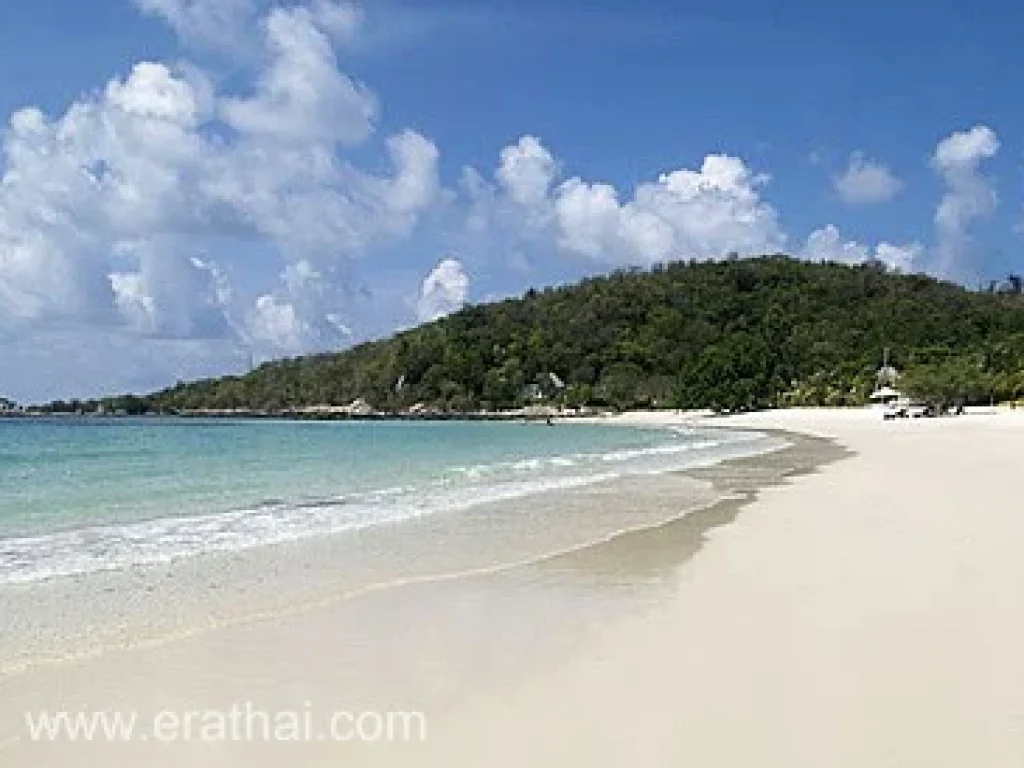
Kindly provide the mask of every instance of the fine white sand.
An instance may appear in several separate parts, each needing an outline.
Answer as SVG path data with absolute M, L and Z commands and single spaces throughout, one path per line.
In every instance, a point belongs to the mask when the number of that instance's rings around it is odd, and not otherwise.
M 445 722 L 430 748 L 417 756 L 418 765 L 561 766 L 920 766 L 1018 766 L 1024 754 L 1024 455 L 1024 419 L 1015 413 L 975 414 L 957 419 L 886 423 L 873 411 L 792 411 L 731 418 L 716 423 L 789 429 L 834 437 L 858 454 L 784 487 L 769 489 L 731 525 L 716 530 L 705 549 L 680 570 L 676 598 L 646 617 L 608 628 L 563 668 L 488 697 Z M 663 420 L 665 416 L 640 414 L 630 420 Z
M 584 605 L 601 586 L 532 590 L 530 572 L 380 594 L 381 605 L 324 610 L 195 638 L 178 645 L 105 657 L 85 665 L 0 681 L 0 725 L 10 727 L 22 704 L 64 701 L 70 706 L 167 705 L 159 691 L 174 690 L 173 706 L 226 703 L 251 695 L 259 702 L 305 700 L 304 683 L 320 683 L 314 704 L 369 702 L 380 708 L 423 706 L 408 697 L 410 678 L 389 660 L 419 658 L 419 670 L 470 683 L 428 702 L 429 736 L 425 744 L 342 749 L 334 744 L 210 749 L 149 753 L 143 744 L 92 751 L 68 743 L 46 752 L 0 739 L 0 765 L 297 765 L 524 766 L 871 766 L 1018 766 L 1024 751 L 1024 511 L 1019 484 L 1024 474 L 1024 414 L 978 413 L 961 418 L 884 423 L 877 411 L 785 411 L 706 421 L 715 425 L 787 430 L 834 438 L 854 455 L 761 492 L 733 521 L 711 531 L 707 545 L 670 575 L 663 597 L 616 614 L 601 606 L 596 623 L 579 614 L 579 632 L 564 632 L 565 605 Z M 460 641 L 468 624 L 491 630 L 495 657 L 483 663 L 466 655 L 482 646 Z M 525 644 L 536 644 L 536 661 L 496 673 L 492 668 Z M 621 422 L 663 423 L 696 417 L 632 413 Z M 355 678 L 342 668 L 348 657 L 376 660 Z M 544 634 L 545 625 L 564 627 L 557 643 Z

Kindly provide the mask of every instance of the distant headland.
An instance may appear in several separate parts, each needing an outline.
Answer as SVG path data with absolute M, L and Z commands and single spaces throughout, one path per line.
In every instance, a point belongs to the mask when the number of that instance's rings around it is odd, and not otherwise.
M 702 409 L 732 412 L 791 406 L 857 406 L 870 402 L 884 350 L 891 350 L 890 362 L 901 370 L 901 388 L 913 396 L 948 403 L 1015 401 L 1024 394 L 1024 298 L 1018 278 L 977 290 L 925 276 L 888 271 L 883 264 L 810 263 L 782 256 L 712 262 L 679 262 L 592 278 L 571 286 L 530 291 L 520 298 L 466 308 L 437 321 L 343 351 L 267 362 L 244 374 L 179 384 L 150 394 L 55 402 L 26 409 L 31 414 L 171 415 L 216 417 L 357 418 L 501 418 L 643 408 Z

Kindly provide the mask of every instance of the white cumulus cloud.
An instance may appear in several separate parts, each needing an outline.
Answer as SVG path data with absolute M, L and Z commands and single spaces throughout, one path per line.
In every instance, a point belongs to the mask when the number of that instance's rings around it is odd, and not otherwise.
M 856 241 L 843 241 L 838 228 L 833 225 L 828 225 L 813 232 L 809 235 L 802 251 L 803 257 L 815 261 L 831 261 L 843 263 L 862 263 L 869 258 L 870 252 L 868 247 Z
M 270 11 L 260 26 L 264 55 L 250 95 L 217 91 L 201 69 L 141 61 L 124 77 L 77 101 L 53 119 L 31 106 L 14 114 L 0 144 L 0 328 L 25 332 L 34 328 L 103 325 L 150 337 L 190 339 L 224 337 L 293 343 L 299 337 L 326 344 L 339 332 L 326 316 L 344 317 L 350 295 L 348 261 L 409 236 L 421 218 L 441 197 L 436 146 L 412 130 L 401 131 L 383 143 L 392 173 L 367 173 L 343 157 L 348 146 L 365 141 L 374 129 L 375 97 L 340 71 L 320 18 L 339 25 L 342 6 L 322 3 Z M 233 290 L 218 252 L 225 243 L 235 259 L 255 245 L 270 246 L 284 265 L 280 286 L 260 292 L 298 312 L 302 333 L 285 333 L 281 307 L 266 302 L 251 311 L 252 301 Z M 166 1 L 146 6 L 184 23 L 225 5 Z M 319 277 L 299 289 L 296 276 L 306 269 Z M 243 328 L 249 321 L 259 325 L 252 334 Z
M 267 64 L 258 81 L 255 94 L 248 98 L 225 99 L 221 108 L 226 122 L 242 133 L 283 142 L 323 141 L 356 144 L 366 139 L 372 131 L 377 112 L 377 100 L 368 90 L 340 71 L 328 35 L 317 25 L 315 14 L 307 7 L 275 8 L 262 23 L 266 45 Z
M 309 328 L 297 309 L 292 303 L 269 294 L 258 297 L 248 322 L 249 333 L 258 344 L 262 343 L 274 349 L 299 351 L 306 345 Z
M 137 267 L 136 271 L 111 273 L 109 277 L 116 306 L 132 330 L 143 336 L 171 339 L 219 339 L 231 336 L 234 331 L 230 317 L 231 287 L 216 265 L 195 257 L 189 258 L 174 250 L 161 250 L 159 242 L 125 243 L 119 249 L 123 255 L 131 254 Z
M 892 269 L 906 273 L 921 271 L 924 265 L 923 261 L 926 252 L 924 246 L 919 242 L 915 241 L 910 243 L 900 245 L 883 242 L 878 244 L 875 251 L 874 258 Z
M 891 171 L 887 166 L 877 161 L 866 158 L 862 153 L 855 153 L 851 156 L 847 168 L 833 179 L 834 188 L 843 201 L 852 205 L 867 205 L 887 202 L 893 199 L 902 188 L 903 184 Z
M 254 0 L 134 0 L 139 8 L 146 13 L 163 18 L 174 30 L 182 40 L 194 44 L 213 47 L 233 46 L 239 43 L 247 21 L 251 21 L 255 11 Z
M 312 4 L 312 11 L 320 27 L 334 39 L 343 43 L 350 42 L 357 37 L 363 22 L 363 10 L 351 2 L 332 2 L 328 0 L 318 0 Z
M 813 261 L 829 261 L 850 264 L 860 264 L 870 261 L 877 261 L 885 264 L 888 268 L 905 272 L 910 272 L 921 269 L 925 250 L 921 243 L 915 242 L 900 245 L 882 242 L 873 249 L 869 246 L 854 240 L 844 240 L 836 226 L 828 225 L 811 233 L 808 237 L 799 255 L 803 258 Z
M 753 173 L 739 158 L 725 155 L 708 155 L 699 170 L 679 169 L 638 185 L 629 199 L 610 184 L 574 177 L 559 181 L 560 162 L 534 137 L 528 136 L 502 151 L 494 186 L 470 169 L 464 176 L 464 186 L 472 200 L 469 228 L 478 232 L 500 227 L 510 234 L 525 233 L 536 240 L 546 239 L 556 249 L 601 263 L 646 265 L 675 258 L 717 258 L 732 252 L 752 254 L 780 250 L 786 242 L 773 207 L 762 199 L 760 191 L 769 177 Z
M 413 131 L 408 130 L 388 139 L 388 149 L 396 172 L 394 177 L 386 181 L 382 196 L 388 208 L 397 214 L 412 214 L 429 207 L 437 200 L 442 190 L 438 173 L 439 150 L 432 142 Z
M 443 260 L 427 275 L 422 284 L 417 305 L 418 316 L 421 321 L 431 321 L 456 311 L 466 303 L 469 293 L 470 279 L 461 262 L 457 259 L 449 257 Z
M 541 144 L 540 140 L 533 136 L 523 136 L 516 145 L 505 147 L 501 152 L 499 168 L 496 175 L 499 182 L 513 200 L 521 205 L 533 205 L 545 203 L 558 170 L 558 166 L 552 154 Z
M 978 219 L 991 215 L 996 210 L 998 199 L 993 183 L 982 171 L 982 164 L 996 155 L 1000 147 L 999 139 L 993 130 L 980 124 L 967 131 L 955 132 L 938 143 L 931 163 L 946 184 L 946 191 L 935 213 L 939 272 L 948 275 L 956 272 L 970 253 L 970 226 Z

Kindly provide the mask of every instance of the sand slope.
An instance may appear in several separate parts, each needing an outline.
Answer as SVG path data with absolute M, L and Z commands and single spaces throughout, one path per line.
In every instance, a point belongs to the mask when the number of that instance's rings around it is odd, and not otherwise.
M 645 766 L 1018 766 L 1024 752 L 1024 420 L 1013 414 L 885 425 L 875 413 L 817 411 L 764 414 L 728 420 L 732 424 L 769 426 L 833 436 L 860 454 L 781 488 L 768 490 L 732 524 L 715 532 L 711 543 L 680 572 L 677 599 L 651 616 L 609 629 L 558 674 L 527 681 L 435 726 L 431 752 L 417 755 L 418 765 Z

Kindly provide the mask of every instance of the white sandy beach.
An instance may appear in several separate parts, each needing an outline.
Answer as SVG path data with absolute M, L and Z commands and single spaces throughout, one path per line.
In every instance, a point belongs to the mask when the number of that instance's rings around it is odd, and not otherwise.
M 1017 766 L 1024 751 L 1024 517 L 1018 482 L 1024 471 L 1024 414 L 1003 412 L 950 419 L 884 423 L 877 411 L 780 411 L 711 421 L 715 424 L 786 430 L 833 438 L 856 454 L 763 492 L 732 522 L 712 530 L 705 546 L 670 576 L 670 589 L 607 622 L 588 622 L 581 611 L 576 631 L 548 638 L 543 630 L 565 603 L 542 604 L 511 585 L 468 581 L 433 595 L 398 590 L 357 614 L 325 609 L 203 636 L 155 649 L 116 653 L 78 666 L 0 680 L 0 765 L 161 765 L 672 766 Z M 262 701 L 327 697 L 426 708 L 430 717 L 427 743 L 357 748 L 323 744 L 289 747 L 153 752 L 138 744 L 94 750 L 67 744 L 45 747 L 26 743 L 11 726 L 26 706 L 98 707 L 155 705 L 164 686 L 174 694 L 167 706 L 233 701 L 245 696 Z M 370 656 L 376 665 L 351 675 L 345 657 L 381 636 L 391 639 Z M 490 633 L 494 659 L 446 628 L 469 623 Z M 411 680 L 433 676 L 428 700 L 409 700 Z M 664 414 L 631 414 L 620 421 L 658 423 L 684 418 Z M 586 605 L 588 590 L 559 593 Z M 502 665 L 516 650 L 531 663 Z
M 795 411 L 758 414 L 725 420 L 728 424 L 785 429 L 833 437 L 858 455 L 784 487 L 768 490 L 731 525 L 714 531 L 710 544 L 681 570 L 674 601 L 646 618 L 611 628 L 556 674 L 530 680 L 452 721 L 453 741 L 421 764 L 537 766 L 595 765 L 696 766 L 1016 766 L 1024 753 L 1024 513 L 1019 484 L 1024 468 L 1024 417 L 1008 412 L 949 420 L 884 423 L 875 411 Z M 640 413 L 633 420 L 664 419 Z

